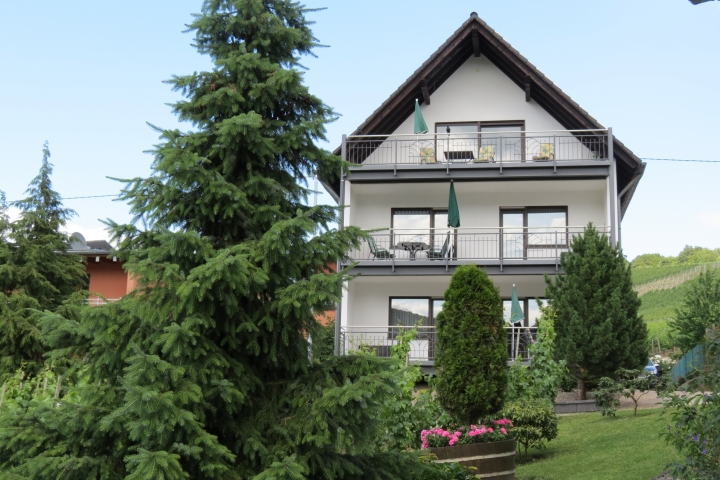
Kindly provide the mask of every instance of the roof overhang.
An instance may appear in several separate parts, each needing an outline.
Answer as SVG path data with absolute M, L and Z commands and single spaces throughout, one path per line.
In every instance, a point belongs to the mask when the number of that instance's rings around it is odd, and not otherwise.
M 575 102 L 474 13 L 469 19 L 377 109 L 354 131 L 351 135 L 390 135 L 413 113 L 415 98 L 422 104 L 471 56 L 484 55 L 532 99 L 568 130 L 597 129 L 605 128 Z M 613 149 L 617 167 L 618 192 L 624 190 L 638 174 L 642 177 L 641 167 L 644 163 L 621 142 L 614 137 Z M 339 176 L 334 179 L 327 179 L 323 184 L 334 198 L 339 198 Z M 339 146 L 333 153 L 340 155 Z M 631 192 L 626 202 L 633 196 Z

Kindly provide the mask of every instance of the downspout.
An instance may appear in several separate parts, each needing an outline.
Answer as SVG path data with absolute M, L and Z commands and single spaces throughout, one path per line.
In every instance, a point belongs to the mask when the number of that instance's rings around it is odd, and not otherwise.
M 617 203 L 617 181 L 616 162 L 614 156 L 614 139 L 611 127 L 607 129 L 608 141 L 608 157 L 610 161 L 609 182 L 608 186 L 609 190 L 610 203 L 609 207 L 610 215 L 610 240 L 613 247 L 617 246 L 618 240 L 618 211 L 616 203 Z
M 336 306 L 335 329 L 335 333 L 334 352 L 336 356 L 340 354 L 340 340 L 341 332 L 342 310 L 342 299 L 344 290 L 341 289 L 340 298 Z M 344 165 L 341 169 L 338 206 L 339 204 L 338 223 L 338 230 L 342 230 L 344 227 L 344 199 L 345 189 L 344 184 L 345 180 Z M 342 161 L 345 162 L 347 155 L 346 147 L 347 137 L 344 133 L 342 136 L 341 157 Z M 337 261 L 336 273 L 340 273 L 341 269 L 341 263 L 339 258 Z

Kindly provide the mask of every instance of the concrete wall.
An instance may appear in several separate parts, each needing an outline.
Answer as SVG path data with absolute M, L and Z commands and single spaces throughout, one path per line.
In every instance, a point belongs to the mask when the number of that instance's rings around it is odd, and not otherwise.
M 387 327 L 389 319 L 389 297 L 403 297 L 424 296 L 442 298 L 450 283 L 451 276 L 430 276 L 364 277 L 360 276 L 350 281 L 348 291 L 344 301 L 347 310 L 342 322 L 345 326 L 370 326 Z M 519 297 L 545 297 L 545 282 L 543 276 L 537 275 L 519 275 L 490 276 L 500 292 L 501 297 L 509 299 L 514 283 Z
M 462 227 L 498 227 L 500 223 L 499 211 L 501 207 L 568 206 L 568 225 L 582 227 L 592 222 L 599 227 L 607 225 L 606 180 L 567 180 L 562 181 L 474 182 L 455 182 L 455 188 L 459 206 Z M 448 208 L 449 183 L 399 183 L 395 184 L 354 184 L 349 198 L 350 208 L 346 209 L 346 225 L 353 225 L 367 229 L 391 227 L 391 208 Z
M 526 131 L 565 130 L 556 120 L 533 100 L 526 102 L 524 90 L 519 87 L 504 74 L 485 56 L 471 57 L 439 88 L 431 96 L 431 105 L 421 105 L 423 116 L 431 133 L 435 132 L 435 124 L 448 122 L 503 121 L 525 120 Z M 398 134 L 413 134 L 414 119 L 412 115 L 393 133 Z

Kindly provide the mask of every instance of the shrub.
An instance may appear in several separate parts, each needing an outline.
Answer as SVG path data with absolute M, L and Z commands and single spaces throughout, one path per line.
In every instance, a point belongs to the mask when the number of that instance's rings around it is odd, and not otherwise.
M 704 342 L 705 333 L 707 328 L 716 323 L 720 312 L 720 275 L 714 271 L 707 270 L 691 283 L 681 307 L 677 309 L 675 318 L 668 323 L 677 346 L 685 353 Z
M 451 280 L 449 288 L 445 293 L 443 310 L 437 317 L 437 333 L 438 349 L 435 362 L 437 369 L 437 393 L 439 401 L 446 411 L 464 425 L 468 425 L 480 419 L 497 413 L 502 409 L 507 383 L 507 341 L 504 326 L 501 300 L 498 291 L 485 272 L 472 265 L 459 266 Z
M 596 406 L 601 409 L 602 416 L 615 416 L 619 405 L 619 400 L 618 395 L 619 391 L 617 383 L 612 378 L 606 377 L 602 377 L 599 381 L 597 389 L 594 392 L 594 398 Z
M 669 413 L 672 422 L 664 434 L 666 442 L 674 445 L 681 454 L 682 460 L 673 464 L 671 470 L 674 478 L 685 478 L 720 479 L 720 415 L 720 338 L 716 329 L 712 329 L 705 347 L 708 368 L 698 372 L 696 378 L 688 380 L 684 388 L 686 392 L 671 394 L 665 404 L 665 413 Z M 689 393 L 704 390 L 708 393 Z
M 512 435 L 518 443 L 518 450 L 521 444 L 524 448 L 524 454 L 527 454 L 528 448 L 541 449 L 545 448 L 545 442 L 556 438 L 558 434 L 558 418 L 555 412 L 553 403 L 543 398 L 537 398 L 520 401 L 508 402 L 503 409 L 503 415 L 513 423 Z

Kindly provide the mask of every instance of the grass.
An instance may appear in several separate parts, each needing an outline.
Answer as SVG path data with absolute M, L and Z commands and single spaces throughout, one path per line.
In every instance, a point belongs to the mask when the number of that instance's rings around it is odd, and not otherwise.
M 559 436 L 549 443 L 546 450 L 528 452 L 528 459 L 518 461 L 516 480 L 561 480 L 570 479 L 597 480 L 651 480 L 665 471 L 667 464 L 677 459 L 678 455 L 674 449 L 666 444 L 659 434 L 669 422 L 668 417 L 661 417 L 661 409 L 638 410 L 638 417 L 632 417 L 632 411 L 620 411 L 615 418 L 602 417 L 599 412 L 561 416 L 559 423 Z

